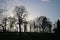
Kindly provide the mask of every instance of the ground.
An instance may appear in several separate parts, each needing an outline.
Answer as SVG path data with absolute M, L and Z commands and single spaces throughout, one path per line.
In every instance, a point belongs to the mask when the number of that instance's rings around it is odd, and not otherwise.
M 32 33 L 34 32 L 30 33 L 24 32 L 26 33 L 0 33 L 0 39 L 7 39 L 20 40 L 55 40 L 56 36 L 56 34 L 54 33 Z

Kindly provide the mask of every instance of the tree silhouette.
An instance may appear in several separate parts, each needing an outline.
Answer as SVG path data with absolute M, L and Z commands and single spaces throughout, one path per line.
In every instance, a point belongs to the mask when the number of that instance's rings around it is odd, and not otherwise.
M 19 29 L 21 33 L 21 24 L 25 22 L 22 21 L 25 19 L 26 13 L 28 11 L 26 11 L 24 6 L 16 6 L 14 10 L 15 11 L 18 18 L 19 25 Z
M 32 28 L 35 33 L 35 31 L 34 24 L 35 26 L 34 21 L 35 20 L 31 20 L 29 23 L 30 27 L 30 32 L 32 32 Z
M 60 33 L 60 20 L 57 20 L 57 29 L 55 29 L 55 33 Z
M 14 25 L 15 21 L 16 23 L 16 19 L 11 17 L 8 17 L 8 19 L 10 23 L 10 32 L 12 27 L 13 29 Z
M 47 18 L 44 18 L 42 21 L 42 25 L 41 25 L 43 29 L 43 33 L 44 31 L 44 30 L 46 26 L 47 21 L 46 23 Z
M 32 25 L 32 21 L 29 22 L 30 28 L 30 33 L 31 31 Z
M 6 25 L 7 17 L 6 17 L 4 18 L 3 18 L 2 22 L 3 32 L 6 32 Z M 9 10 L 1 9 L 0 10 L 0 21 L 3 15 L 1 15 L 1 13 L 5 13 L 4 12 Z
M 27 27 L 26 29 L 27 25 L 27 22 L 24 22 L 24 32 L 28 31 L 27 30 Z
M 6 17 L 4 18 L 3 18 L 2 22 L 3 28 L 3 32 L 6 32 L 6 27 L 7 23 L 6 25 L 7 21 L 7 17 Z
M 38 32 L 38 24 L 37 26 L 35 20 L 33 23 L 34 29 L 36 29 L 36 32 Z M 35 33 L 35 30 L 34 31 Z
M 51 33 L 52 25 L 52 23 L 51 22 L 47 20 L 46 26 L 48 27 L 50 33 Z
M 31 23 L 30 25 L 30 33 L 31 31 Z
M 0 32 L 3 32 L 3 26 L 4 25 L 0 24 Z
M 44 33 L 44 30 L 47 26 L 49 29 L 50 34 L 51 32 L 52 24 L 51 23 L 48 19 L 47 21 L 48 18 L 45 17 L 42 21 L 42 25 L 43 31 Z
M 45 16 L 42 16 L 37 18 L 34 27 L 37 28 L 37 31 L 38 31 L 38 27 L 40 30 L 44 30 L 39 32 L 43 32 L 43 33 L 46 32 L 47 29 L 49 29 L 49 32 L 51 32 L 51 28 L 52 28 L 52 23 L 48 20 L 48 18 L 46 18 Z M 48 28 L 46 29 L 46 28 Z

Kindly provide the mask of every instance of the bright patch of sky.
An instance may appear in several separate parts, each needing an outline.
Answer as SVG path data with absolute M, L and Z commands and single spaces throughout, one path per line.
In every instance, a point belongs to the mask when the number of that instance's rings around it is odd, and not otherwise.
M 50 1 L 48 0 L 40 0 L 45 2 L 46 1 Z

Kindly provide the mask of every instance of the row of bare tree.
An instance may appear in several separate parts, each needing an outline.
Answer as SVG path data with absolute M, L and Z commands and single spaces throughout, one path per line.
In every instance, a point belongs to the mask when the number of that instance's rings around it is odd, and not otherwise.
M 55 29 L 57 29 L 55 27 L 53 28 L 53 25 L 52 22 L 50 21 L 49 18 L 45 17 L 45 16 L 41 16 L 36 18 L 37 18 L 31 21 L 27 21 L 27 16 L 28 16 L 27 12 L 24 6 L 17 6 L 14 8 L 13 13 L 15 15 L 13 17 L 5 17 L 5 18 L 3 18 L 3 20 L 2 20 L 2 24 L 0 24 L 0 25 L 3 28 L 3 32 L 7 32 L 8 31 L 8 32 L 15 31 L 15 32 L 18 32 L 19 31 L 19 32 L 23 32 L 21 31 L 23 28 L 21 28 L 24 23 L 24 32 L 26 32 L 27 31 L 27 28 L 28 26 L 27 25 L 29 25 L 29 28 L 31 33 L 34 30 L 34 32 L 40 32 L 40 33 L 51 33 L 56 30 Z M 55 26 L 58 27 L 56 26 L 57 24 Z M 53 28 L 53 29 L 52 29 Z

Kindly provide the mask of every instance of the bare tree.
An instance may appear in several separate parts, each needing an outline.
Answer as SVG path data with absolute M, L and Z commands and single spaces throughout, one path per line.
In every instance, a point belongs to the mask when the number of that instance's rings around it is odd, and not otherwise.
M 33 24 L 34 28 L 34 30 L 35 28 L 37 33 L 38 31 L 38 24 L 37 26 L 35 20 Z M 35 33 L 35 30 L 34 31 Z
M 24 6 L 16 6 L 14 10 L 15 11 L 18 18 L 19 24 L 19 28 L 21 33 L 21 23 L 22 25 L 24 18 L 25 20 L 25 15 L 27 14 L 24 14 L 28 11 L 26 11 Z
M 25 22 L 24 23 L 24 32 L 28 31 L 27 30 L 27 24 L 29 23 Z
M 60 33 L 60 20 L 58 18 L 57 23 L 57 29 L 55 29 L 55 33 Z
M 52 23 L 48 20 L 49 19 L 44 16 L 40 16 L 42 17 L 38 17 L 36 20 L 35 24 L 36 26 L 34 27 L 37 27 L 42 30 L 44 31 L 42 31 L 43 33 L 47 31 L 44 30 L 48 30 L 44 28 L 48 28 L 49 29 L 49 33 L 50 31 L 51 33 Z
M 3 32 L 3 26 L 4 25 L 0 24 L 0 32 Z
M 10 29 L 14 27 L 14 23 L 16 22 L 16 19 L 11 17 L 8 17 L 8 19 L 10 23 Z
M 7 31 L 6 30 L 6 27 L 7 23 L 6 25 L 7 21 L 7 17 L 5 17 L 5 19 L 4 17 L 2 21 L 3 27 L 3 32 Z

